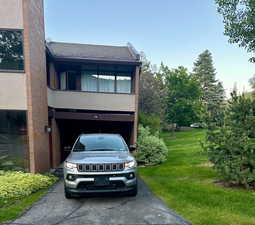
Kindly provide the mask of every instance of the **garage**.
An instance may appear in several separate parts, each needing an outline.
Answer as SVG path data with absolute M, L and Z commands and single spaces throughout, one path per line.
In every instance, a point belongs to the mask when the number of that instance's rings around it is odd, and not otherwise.
M 69 153 L 72 146 L 79 135 L 83 133 L 85 134 L 90 133 L 111 133 L 120 134 L 125 140 L 128 145 L 133 144 L 134 118 L 134 114 L 130 113 L 102 112 L 84 112 L 62 111 L 54 110 L 53 113 L 50 113 L 51 117 L 49 120 L 49 123 L 51 127 L 50 138 L 50 159 L 52 168 L 55 168 L 65 160 Z

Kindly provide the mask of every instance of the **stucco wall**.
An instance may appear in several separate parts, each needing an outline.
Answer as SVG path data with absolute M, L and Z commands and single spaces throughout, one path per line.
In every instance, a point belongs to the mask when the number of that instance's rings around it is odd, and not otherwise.
M 0 0 L 0 28 L 19 29 L 23 29 L 23 17 L 22 0 Z
M 26 110 L 27 108 L 26 88 L 26 84 L 25 75 L 22 73 L 1 73 L 0 71 L 0 109 L 15 110 Z
M 8 73 L 0 72 L 0 109 L 17 110 L 26 110 L 27 108 L 26 80 L 26 73 Z M 23 9 L 22 0 L 0 0 L 0 29 L 23 29 Z

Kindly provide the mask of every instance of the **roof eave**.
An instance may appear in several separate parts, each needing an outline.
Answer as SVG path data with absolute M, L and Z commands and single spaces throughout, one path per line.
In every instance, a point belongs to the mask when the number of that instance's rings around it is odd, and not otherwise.
M 107 59 L 91 59 L 77 58 L 63 57 L 59 57 L 53 56 L 54 60 L 54 61 L 59 62 L 75 62 L 99 64 L 116 64 L 129 65 L 140 66 L 142 63 L 139 61 L 131 61 L 125 60 Z

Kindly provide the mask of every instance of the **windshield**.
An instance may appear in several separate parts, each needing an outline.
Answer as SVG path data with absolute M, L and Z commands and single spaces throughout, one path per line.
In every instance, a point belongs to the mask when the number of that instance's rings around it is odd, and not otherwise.
M 122 138 L 116 135 L 82 135 L 77 141 L 75 145 L 73 150 L 74 152 L 83 151 L 127 151 L 127 147 Z

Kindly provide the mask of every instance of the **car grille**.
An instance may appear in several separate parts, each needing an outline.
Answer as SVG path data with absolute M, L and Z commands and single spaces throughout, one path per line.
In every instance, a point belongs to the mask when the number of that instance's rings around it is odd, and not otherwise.
M 120 171 L 124 170 L 124 163 L 105 163 L 101 164 L 79 164 L 78 166 L 78 170 L 81 172 L 107 172 L 116 171 Z

